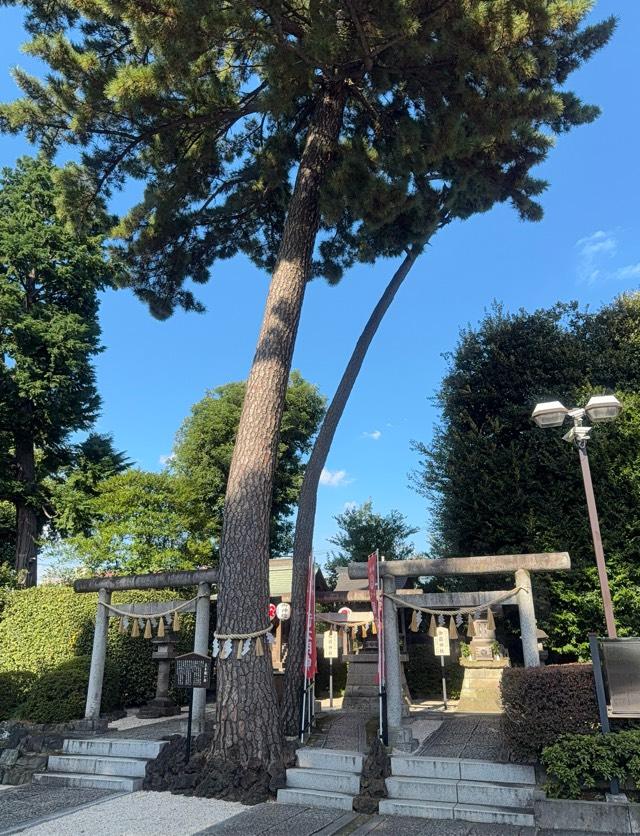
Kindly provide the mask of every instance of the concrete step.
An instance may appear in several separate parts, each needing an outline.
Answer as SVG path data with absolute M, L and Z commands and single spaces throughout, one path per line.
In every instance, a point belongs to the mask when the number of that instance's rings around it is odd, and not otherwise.
M 535 826 L 535 820 L 533 809 L 502 808 L 492 806 L 457 804 L 454 810 L 454 818 L 466 821 L 518 826 Z
M 457 782 L 432 778 L 394 777 L 386 778 L 387 795 L 392 799 L 411 800 L 435 802 L 454 803 L 458 802 L 457 791 Z
M 59 773 L 73 773 L 106 775 L 124 777 L 144 778 L 147 760 L 142 759 L 115 757 L 105 757 L 90 755 L 50 755 L 48 765 L 48 771 Z
M 277 801 L 283 803 L 295 804 L 316 807 L 323 807 L 352 811 L 353 800 L 352 796 L 340 793 L 315 790 L 310 789 L 286 788 L 277 791 Z
M 479 781 L 460 781 L 457 785 L 457 800 L 460 805 L 476 805 L 506 808 L 533 808 L 535 785 L 527 785 L 492 783 L 486 783 Z
M 286 774 L 287 788 L 307 789 L 333 792 L 353 796 L 358 794 L 360 786 L 360 778 L 358 774 L 329 770 L 323 770 L 307 768 L 288 768 Z
M 379 815 L 385 815 L 408 816 L 435 819 L 453 819 L 455 804 L 442 802 L 432 802 L 404 799 L 392 799 L 388 798 L 379 800 Z
M 360 774 L 363 766 L 364 757 L 362 753 L 337 750 L 309 748 L 302 748 L 297 750 L 297 767 L 331 771 L 346 772 Z
M 393 777 L 412 777 L 475 781 L 490 783 L 495 782 L 503 784 L 514 784 L 535 786 L 535 771 L 533 766 L 505 763 L 500 763 L 469 759 L 462 759 L 439 757 L 392 756 L 391 761 L 392 773 Z
M 114 757 L 133 758 L 151 760 L 156 758 L 167 741 L 162 741 L 116 738 L 91 738 L 87 739 L 64 739 L 63 753 L 73 755 L 90 755 L 98 757 Z
M 502 825 L 529 826 L 534 826 L 534 816 L 532 810 L 511 808 L 503 808 L 479 805 L 470 805 L 402 799 L 382 799 L 379 803 L 379 814 L 384 815 L 407 816 L 432 819 L 455 819 L 474 822 L 482 822 Z
M 524 808 L 532 806 L 535 786 L 529 785 L 503 784 L 468 781 L 445 780 L 434 778 L 421 778 L 398 776 L 386 778 L 388 797 L 395 799 L 406 799 L 490 806 Z
M 64 787 L 93 788 L 125 792 L 133 792 L 141 789 L 144 781 L 140 778 L 131 778 L 106 775 L 71 773 L 60 773 L 47 772 L 33 774 L 33 782 L 42 785 Z

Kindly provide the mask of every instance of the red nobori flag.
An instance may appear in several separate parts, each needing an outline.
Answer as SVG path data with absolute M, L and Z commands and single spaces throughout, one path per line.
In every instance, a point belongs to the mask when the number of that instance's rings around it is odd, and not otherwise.
M 306 643 L 304 665 L 304 674 L 307 680 L 312 680 L 315 676 L 317 672 L 317 651 L 315 637 L 315 577 L 313 557 L 314 556 L 310 555 L 308 573 L 307 600 L 306 627 Z

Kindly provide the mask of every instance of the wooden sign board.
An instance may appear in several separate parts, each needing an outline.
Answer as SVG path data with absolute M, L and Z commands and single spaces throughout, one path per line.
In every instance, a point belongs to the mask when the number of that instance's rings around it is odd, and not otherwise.
M 211 681 L 211 659 L 209 656 L 196 653 L 189 653 L 176 657 L 176 687 L 183 688 L 209 688 Z
M 338 658 L 338 632 L 333 630 L 328 630 L 323 635 L 323 648 L 324 658 L 331 659 Z
M 450 640 L 448 627 L 438 626 L 436 636 L 433 637 L 435 655 L 440 656 L 450 656 Z

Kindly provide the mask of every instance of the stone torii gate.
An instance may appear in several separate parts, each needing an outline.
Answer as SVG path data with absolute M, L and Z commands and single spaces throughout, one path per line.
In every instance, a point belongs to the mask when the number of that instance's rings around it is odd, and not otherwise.
M 548 553 L 428 559 L 421 558 L 380 562 L 379 570 L 385 596 L 396 596 L 396 577 L 438 577 L 468 575 L 495 575 L 514 574 L 516 590 L 513 603 L 518 603 L 524 663 L 527 668 L 540 665 L 536 622 L 530 572 L 568 571 L 571 566 L 569 554 L 565 552 Z M 398 631 L 397 606 L 394 600 L 386 598 L 384 604 L 384 647 L 386 660 L 387 716 L 390 744 L 399 748 L 410 746 L 411 737 L 410 730 L 402 727 L 402 703 L 400 651 Z M 351 563 L 348 568 L 349 578 L 362 579 L 367 577 L 367 563 Z M 412 595 L 409 600 L 419 606 L 432 606 L 433 595 Z M 475 600 L 480 601 L 479 595 L 496 596 L 499 592 L 486 593 L 473 593 Z M 452 601 L 458 602 L 461 593 L 452 593 Z M 443 593 L 437 593 L 440 605 L 445 606 L 442 597 Z
M 178 588 L 197 586 L 197 599 L 195 603 L 195 621 L 194 652 L 208 656 L 208 643 L 211 585 L 217 582 L 218 572 L 213 569 L 167 572 L 115 577 L 98 577 L 76 580 L 73 585 L 75 593 L 98 592 L 98 601 L 85 713 L 85 719 L 99 720 L 104 673 L 111 599 L 113 591 Z M 193 692 L 193 718 L 196 729 L 204 730 L 206 699 L 206 688 L 195 688 Z

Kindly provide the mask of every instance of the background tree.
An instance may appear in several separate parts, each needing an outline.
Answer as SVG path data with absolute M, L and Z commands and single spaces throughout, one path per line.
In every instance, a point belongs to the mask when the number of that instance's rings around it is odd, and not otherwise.
M 147 180 L 145 198 L 121 224 L 122 254 L 137 293 L 164 316 L 177 304 L 198 305 L 183 280 L 205 281 L 211 260 L 242 250 L 274 271 L 227 484 L 220 564 L 219 632 L 246 632 L 263 628 L 268 596 L 269 523 L 279 427 L 305 286 L 310 275 L 318 230 L 322 232 L 315 271 L 335 281 L 352 261 L 397 254 L 449 220 L 478 211 L 490 184 L 493 200 L 512 200 L 525 216 L 539 213 L 532 199 L 543 187 L 527 173 L 545 154 L 551 141 L 548 133 L 592 118 L 595 112 L 561 89 L 569 73 L 608 39 L 613 23 L 579 29 L 589 5 L 584 2 L 531 0 L 488 7 L 483 1 L 388 0 L 385 4 L 344 3 L 333 0 L 302 4 L 242 2 L 220 6 L 168 2 L 152 7 L 129 0 L 88 5 L 80 0 L 64 0 L 54 6 L 31 0 L 27 24 L 35 36 L 28 49 L 49 64 L 56 75 L 44 82 L 18 74 L 27 98 L 3 110 L 6 129 L 22 130 L 51 150 L 64 141 L 83 145 L 100 187 L 131 175 Z M 219 669 L 215 754 L 235 752 L 281 765 L 281 735 L 276 718 L 277 704 L 268 658 L 227 659 Z M 471 167 L 468 159 L 483 148 L 483 166 Z
M 215 388 L 196 404 L 178 432 L 171 462 L 172 471 L 189 479 L 212 519 L 214 535 L 219 538 L 221 532 L 225 490 L 246 388 L 245 382 L 234 382 Z M 324 411 L 325 400 L 316 387 L 304 380 L 298 371 L 293 371 L 290 378 L 281 425 L 270 522 L 270 552 L 272 556 L 291 554 L 293 525 L 291 517 L 299 492 L 305 467 L 304 456 L 308 453 Z
M 48 504 L 51 510 L 49 522 L 50 535 L 65 537 L 82 534 L 89 537 L 94 519 L 91 501 L 97 494 L 103 481 L 124 471 L 132 465 L 125 452 L 115 450 L 113 439 L 110 435 L 92 432 L 81 442 L 70 446 L 68 453 L 68 461 L 54 474 L 48 479 L 45 486 L 48 494 Z
M 99 351 L 98 291 L 110 281 L 102 242 L 106 219 L 98 202 L 85 215 L 82 229 L 75 228 L 63 212 L 64 200 L 59 180 L 72 175 L 78 188 L 85 182 L 77 166 L 57 170 L 44 159 L 21 158 L 14 170 L 2 169 L 0 185 L 0 436 L 11 440 L 3 458 L 10 472 L 4 474 L 2 499 L 13 503 L 16 511 L 15 567 L 27 585 L 36 583 L 36 543 L 43 521 L 42 478 L 59 464 L 69 433 L 90 427 L 99 406 L 91 357 Z
M 559 398 L 566 406 L 583 405 L 592 394 L 615 391 L 625 405 L 618 421 L 597 426 L 588 448 L 616 617 L 621 635 L 637 634 L 640 627 L 639 569 L 636 554 L 640 523 L 637 511 L 640 494 L 640 367 L 637 361 L 640 336 L 640 294 L 629 294 L 594 313 L 580 312 L 575 305 L 558 305 L 548 310 L 510 314 L 496 306 L 475 329 L 466 328 L 449 360 L 449 370 L 437 395 L 442 417 L 431 444 L 416 444 L 422 462 L 414 476 L 414 486 L 431 501 L 434 533 L 433 554 L 447 556 L 567 550 L 572 557 L 571 573 L 536 577 L 535 586 L 539 619 L 550 636 L 550 648 L 560 657 L 587 653 L 587 632 L 603 630 L 603 615 L 579 461 L 575 449 L 561 440 L 562 432 L 538 429 L 529 418 L 536 402 Z
M 325 564 L 331 583 L 335 585 L 338 567 L 346 566 L 352 562 L 364 562 L 375 548 L 388 560 L 405 559 L 414 554 L 414 545 L 407 540 L 420 529 L 409 525 L 404 515 L 399 510 L 392 510 L 385 515 L 374 513 L 371 500 L 369 500 L 360 506 L 347 509 L 342 513 L 334 517 L 339 529 L 338 533 L 327 540 L 338 548 L 339 552 L 333 552 Z
M 72 549 L 71 557 L 79 562 L 93 574 L 109 571 L 118 574 L 130 574 L 194 568 L 211 564 L 215 541 L 212 523 L 192 483 L 188 480 L 165 471 L 157 473 L 131 469 L 100 482 L 95 497 L 88 500 L 88 512 L 93 521 L 89 534 L 79 534 L 66 540 Z

